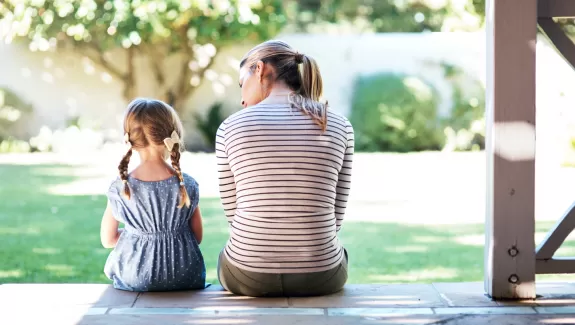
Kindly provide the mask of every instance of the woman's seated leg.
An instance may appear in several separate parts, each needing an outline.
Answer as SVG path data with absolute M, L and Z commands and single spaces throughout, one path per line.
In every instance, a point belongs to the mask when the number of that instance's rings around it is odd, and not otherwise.
M 229 263 L 223 251 L 219 255 L 218 272 L 218 278 L 222 287 L 228 291 L 238 295 L 257 297 L 269 297 L 282 296 L 282 286 L 280 274 L 272 274 L 251 272 L 243 270 Z
M 348 278 L 348 261 L 347 252 L 345 251 L 344 257 L 341 263 L 333 269 L 321 272 L 296 274 L 282 274 L 284 295 L 293 297 L 302 296 L 322 296 L 332 294 L 342 290 Z

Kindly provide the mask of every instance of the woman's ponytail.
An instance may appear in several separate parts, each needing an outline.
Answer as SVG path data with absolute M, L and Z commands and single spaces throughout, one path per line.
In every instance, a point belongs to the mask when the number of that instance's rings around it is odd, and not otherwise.
M 319 102 L 323 91 L 323 86 L 321 74 L 318 66 L 316 62 L 312 57 L 296 52 L 295 59 L 298 64 L 298 68 L 300 76 L 300 89 L 296 92 L 289 96 L 289 100 L 292 107 L 299 109 L 306 114 L 312 117 L 315 123 L 319 125 L 324 132 L 327 127 L 327 110 L 328 104 Z

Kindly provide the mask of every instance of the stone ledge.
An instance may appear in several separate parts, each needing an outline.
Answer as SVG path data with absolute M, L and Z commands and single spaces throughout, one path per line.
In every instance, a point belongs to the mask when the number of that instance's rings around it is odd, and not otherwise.
M 502 307 L 538 307 L 542 310 L 565 306 L 575 306 L 575 285 L 571 283 L 538 283 L 537 292 L 540 298 L 526 301 L 498 302 L 493 301 L 484 295 L 482 283 L 438 283 L 432 284 L 348 285 L 340 292 L 330 296 L 302 298 L 295 297 L 287 298 L 257 298 L 237 296 L 225 291 L 217 284 L 205 290 L 193 291 L 146 293 L 127 292 L 113 289 L 110 285 L 102 284 L 8 284 L 0 285 L 0 307 L 31 306 L 40 307 L 49 306 L 85 306 L 99 308 L 224 308 L 341 308 L 370 309 L 417 308 L 443 308 L 453 313 L 459 308 Z
M 272 325 L 296 324 L 303 325 L 414 324 L 474 325 L 487 323 L 520 325 L 563 324 L 575 324 L 575 286 L 570 283 L 537 283 L 537 293 L 543 297 L 535 300 L 508 302 L 494 302 L 484 295 L 482 283 L 438 283 L 434 284 L 362 285 L 349 285 L 341 292 L 327 297 L 299 298 L 255 298 L 236 296 L 222 290 L 219 285 L 200 291 L 157 293 L 138 293 L 119 291 L 106 284 L 10 284 L 0 285 L 0 324 L 116 325 L 150 325 L 154 324 L 193 325 L 223 324 Z

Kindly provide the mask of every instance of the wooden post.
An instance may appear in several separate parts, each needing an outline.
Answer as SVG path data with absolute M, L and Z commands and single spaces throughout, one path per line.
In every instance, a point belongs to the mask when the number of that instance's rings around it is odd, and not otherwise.
M 535 245 L 534 241 L 535 223 L 534 217 L 535 191 L 535 55 L 537 28 L 537 0 L 488 0 L 486 9 L 487 29 L 486 147 L 487 165 L 487 191 L 485 265 L 485 290 L 493 299 L 526 299 L 535 298 Z

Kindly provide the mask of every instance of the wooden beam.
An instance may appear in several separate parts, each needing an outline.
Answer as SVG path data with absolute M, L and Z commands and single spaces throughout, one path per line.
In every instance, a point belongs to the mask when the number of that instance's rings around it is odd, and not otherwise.
M 575 203 L 573 203 L 563 216 L 558 222 L 552 230 L 548 233 L 546 237 L 538 247 L 536 251 L 536 258 L 539 260 L 547 260 L 552 258 L 555 253 L 563 243 L 569 235 L 575 228 Z
M 535 299 L 535 245 L 534 241 L 535 223 L 534 217 L 535 207 L 535 53 L 537 30 L 537 0 L 488 0 L 486 13 L 487 25 L 487 55 L 486 124 L 487 188 L 485 264 L 485 290 L 493 299 Z
M 571 17 L 575 17 L 575 1 L 571 0 L 538 0 L 538 18 L 551 18 L 556 17 L 560 18 Z
M 559 24 L 555 23 L 551 18 L 538 18 L 538 24 L 540 29 L 547 37 L 552 43 L 556 49 L 567 62 L 575 69 L 575 44 L 566 34 Z
M 536 260 L 536 274 L 568 274 L 575 273 L 575 257 L 562 257 L 560 258 L 554 258 L 546 260 Z

